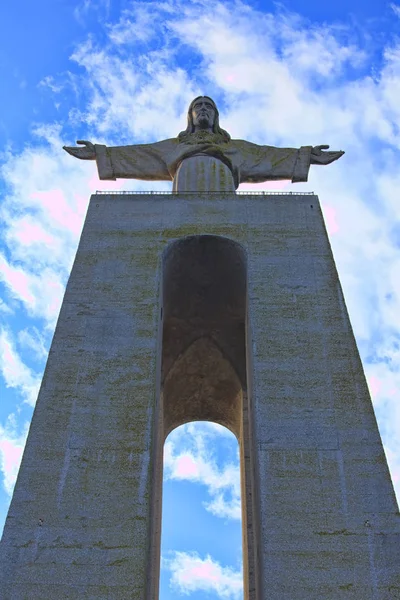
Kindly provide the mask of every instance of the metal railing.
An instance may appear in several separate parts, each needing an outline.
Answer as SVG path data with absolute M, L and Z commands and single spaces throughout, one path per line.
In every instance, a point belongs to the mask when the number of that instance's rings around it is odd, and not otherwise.
M 158 191 L 136 191 L 118 190 L 120 191 L 112 190 L 108 191 L 98 190 L 95 194 L 102 195 L 117 195 L 121 194 L 126 195 L 184 195 L 191 195 L 195 194 L 200 195 L 232 195 L 233 191 L 209 191 L 205 192 L 201 191 L 193 192 L 190 191 L 186 192 Z M 240 191 L 235 193 L 235 195 L 292 195 L 296 196 L 307 195 L 315 195 L 315 192 L 298 192 L 266 191 Z

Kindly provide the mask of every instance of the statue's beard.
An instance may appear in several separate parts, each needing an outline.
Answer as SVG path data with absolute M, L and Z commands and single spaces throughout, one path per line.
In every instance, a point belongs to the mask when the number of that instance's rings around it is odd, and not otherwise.
M 208 116 L 206 115 L 202 115 L 204 116 L 200 116 L 198 120 L 198 126 L 202 129 L 212 128 L 212 125 Z
M 183 135 L 179 136 L 179 141 L 188 144 L 199 144 L 203 143 L 212 144 L 219 144 L 226 143 L 227 140 L 224 139 L 223 135 L 205 130 L 200 129 L 195 132 L 191 133 L 186 133 Z

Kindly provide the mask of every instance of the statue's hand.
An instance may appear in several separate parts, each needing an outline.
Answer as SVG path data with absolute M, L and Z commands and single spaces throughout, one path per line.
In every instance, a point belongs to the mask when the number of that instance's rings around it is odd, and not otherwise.
M 330 145 L 320 145 L 312 148 L 311 155 L 311 164 L 327 165 L 336 160 L 340 158 L 344 153 L 344 151 L 329 151 L 331 152 L 323 151 L 328 149 Z
M 67 151 L 71 155 L 84 160 L 96 160 L 96 155 L 95 146 L 91 142 L 82 140 L 78 140 L 76 143 L 85 146 L 81 148 L 79 147 L 71 147 L 63 146 L 63 149 Z

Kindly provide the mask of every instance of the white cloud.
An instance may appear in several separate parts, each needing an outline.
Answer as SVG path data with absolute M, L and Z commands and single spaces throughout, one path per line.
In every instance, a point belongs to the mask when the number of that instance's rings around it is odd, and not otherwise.
M 185 71 L 179 67 L 174 68 L 167 62 L 171 57 L 168 52 L 158 53 L 147 52 L 133 62 L 103 48 L 98 50 L 91 41 L 80 46 L 71 58 L 87 72 L 87 85 L 90 90 L 90 99 L 86 110 L 81 115 L 82 123 L 86 123 L 101 135 L 106 135 L 132 142 L 132 138 L 139 137 L 142 142 L 153 141 L 157 138 L 175 137 L 183 127 L 182 123 L 186 107 L 198 91 L 193 85 Z
M 351 37 L 350 30 L 326 25 L 315 27 L 301 21 L 298 17 L 281 15 L 281 29 L 279 33 L 285 42 L 282 53 L 282 57 L 289 66 L 303 76 L 311 75 L 325 78 L 337 76 L 346 65 L 360 66 L 366 59 L 365 53 L 359 49 L 350 40 L 346 39 Z
M 7 304 L 0 298 L 0 313 L 7 314 L 12 314 L 13 312 L 12 308 Z
M 217 493 L 210 502 L 204 504 L 205 508 L 216 517 L 227 519 L 233 519 L 240 520 L 242 515 L 241 514 L 241 499 L 235 494 L 231 500 L 226 500 L 223 493 Z
M 394 3 L 391 3 L 390 6 L 391 10 L 392 9 L 396 16 L 400 17 L 400 6 Z
M 123 11 L 122 15 L 117 24 L 108 25 L 110 41 L 118 45 L 125 44 L 137 41 L 146 42 L 154 38 L 156 32 L 154 26 L 154 21 L 148 7 L 139 4 L 135 4 L 132 9 Z
M 0 424 L 0 467 L 3 477 L 3 484 L 7 494 L 11 496 L 17 476 L 24 448 L 29 426 L 26 422 L 22 429 L 17 427 L 17 420 L 14 414 L 10 414 L 4 426 Z
M 79 24 L 84 27 L 85 26 L 90 12 L 93 11 L 99 14 L 104 14 L 108 16 L 110 8 L 110 0 L 80 0 L 75 7 L 73 11 L 74 17 Z
M 203 503 L 206 510 L 221 518 L 241 520 L 240 478 L 239 457 L 237 453 L 234 462 L 225 462 L 223 466 L 219 467 L 213 450 L 220 436 L 229 434 L 232 440 L 234 436 L 224 428 L 215 424 L 201 423 L 190 423 L 174 430 L 168 437 L 164 446 L 164 478 L 174 480 L 186 480 L 206 486 L 211 498 L 210 502 Z
M 40 376 L 33 372 L 28 366 L 24 364 L 16 350 L 11 334 L 4 329 L 0 329 L 0 371 L 5 383 L 8 388 L 14 388 L 23 397 L 24 401 L 33 406 L 36 401 L 41 379 Z
M 39 86 L 46 87 L 50 88 L 50 89 L 53 93 L 57 94 L 61 92 L 63 88 L 63 85 L 56 83 L 54 77 L 50 76 L 46 76 L 39 82 Z
M 92 0 L 82 0 L 84 1 L 78 3 L 73 12 L 75 19 L 77 20 L 79 24 L 84 25 L 84 15 L 88 12 L 90 7 L 93 3 Z
M 47 357 L 48 353 L 47 346 L 45 338 L 41 333 L 36 327 L 32 326 L 31 328 L 26 328 L 22 330 L 18 333 L 18 341 L 21 346 L 33 352 L 36 360 L 41 361 Z
M 215 594 L 220 598 L 233 599 L 238 599 L 242 597 L 243 591 L 243 577 L 242 572 L 229 567 L 222 566 L 219 562 L 215 561 L 208 555 L 203 559 L 195 552 L 190 553 L 182 552 L 171 552 L 172 558 L 163 557 L 162 562 L 162 568 L 171 571 L 170 587 L 180 593 L 187 595 L 196 592 L 201 592 Z
M 30 271 L 20 266 L 12 266 L 0 253 L 0 281 L 3 281 L 12 298 L 16 299 L 22 302 L 30 315 L 43 318 L 53 327 L 58 315 L 64 290 L 64 284 L 60 277 L 60 275 L 50 268 L 44 268 L 37 274 Z M 46 290 L 45 296 L 42 290 Z

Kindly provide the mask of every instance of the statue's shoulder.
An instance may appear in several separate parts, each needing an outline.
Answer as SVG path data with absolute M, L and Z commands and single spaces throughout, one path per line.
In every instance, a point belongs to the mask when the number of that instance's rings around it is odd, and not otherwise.
M 159 145 L 172 146 L 176 147 L 179 143 L 179 141 L 177 137 L 173 137 L 175 138 L 170 138 L 156 142 Z
M 168 139 L 152 142 L 133 144 L 119 147 L 122 148 L 135 150 L 133 149 L 151 149 L 153 148 L 159 150 L 175 148 L 178 144 L 177 138 L 170 138 Z
M 263 147 L 258 144 L 245 140 L 241 139 L 231 139 L 229 143 L 239 149 L 239 148 L 251 150 L 252 149 L 256 150 L 258 148 Z
M 169 138 L 167 139 L 158 141 L 151 144 L 148 145 L 163 154 L 166 153 L 174 152 L 177 147 L 179 143 L 177 138 Z
M 269 147 L 264 145 L 260 145 L 246 140 L 240 139 L 231 139 L 230 142 L 233 152 L 238 154 L 241 158 L 241 160 L 245 161 L 257 159 L 258 160 L 264 156 L 265 152 Z

